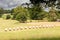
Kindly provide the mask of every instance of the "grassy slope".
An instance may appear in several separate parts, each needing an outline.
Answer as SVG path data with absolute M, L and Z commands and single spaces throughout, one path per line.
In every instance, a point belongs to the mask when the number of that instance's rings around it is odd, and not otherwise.
M 0 40 L 5 40 L 5 39 L 7 40 L 10 39 L 8 40 L 13 39 L 19 39 L 17 40 L 22 39 L 34 39 L 47 38 L 60 38 L 60 31 L 59 33 L 60 29 L 60 26 L 59 28 L 57 27 L 55 28 L 46 28 L 34 29 L 29 29 L 17 31 L 13 32 L 15 31 L 7 32 L 0 32 Z M 3 37 L 3 38 L 2 39 L 2 37 Z
M 52 39 L 52 40 L 60 40 L 60 27 L 55 27 L 55 28 L 39 28 L 39 29 L 26 29 L 26 30 L 20 30 L 20 31 L 11 31 L 11 32 L 8 31 L 8 32 L 0 32 L 0 40 L 21 40 L 22 38 L 23 40 L 25 39 L 27 40 L 30 39 L 30 40 L 33 40 L 34 39 L 34 40 L 40 40 L 41 39 L 41 40 L 51 40 Z M 26 24 L 27 23 L 23 24 L 22 23 L 20 24 L 17 21 L 14 20 L 3 20 L 3 19 L 0 19 L 0 27 L 2 29 L 6 28 L 6 27 L 17 27 L 17 26 L 30 26 L 30 25 L 34 25 L 34 24 Z M 57 39 L 55 39 L 56 37 Z M 36 24 L 35 24 L 36 25 Z M 37 24 L 38 25 L 38 24 Z

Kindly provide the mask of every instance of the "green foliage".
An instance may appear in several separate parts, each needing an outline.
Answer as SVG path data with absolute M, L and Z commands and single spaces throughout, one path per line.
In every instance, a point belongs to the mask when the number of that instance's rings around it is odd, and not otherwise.
M 58 19 L 60 19 L 60 11 L 56 11 L 56 16 L 57 14 Z
M 19 6 L 17 7 L 13 10 L 15 14 L 16 13 L 21 13 L 19 12 L 23 13 L 27 13 L 27 9 L 23 7 Z
M 7 14 L 5 14 L 1 17 L 4 19 L 10 19 L 11 17 L 11 15 Z
M 6 19 L 10 19 L 11 17 L 12 16 L 8 15 L 7 14 Z
M 25 23 L 27 21 L 27 17 L 26 17 L 25 13 L 20 13 L 16 15 L 16 20 L 18 20 L 20 22 Z
M 30 1 L 33 4 L 33 6 L 35 6 L 35 9 L 32 10 L 32 16 L 31 17 L 32 19 L 37 19 L 37 20 L 40 20 L 44 18 L 47 18 L 49 21 L 56 21 L 57 20 L 57 16 L 54 9 L 53 9 L 55 7 L 55 2 L 56 2 L 56 0 L 48 0 L 47 2 L 46 0 L 30 0 Z M 49 6 L 48 7 L 51 7 L 52 10 L 50 10 L 50 12 L 48 14 L 46 12 L 45 13 L 43 11 L 41 11 L 41 9 L 39 9 L 40 7 L 41 6 L 42 9 L 44 6 L 40 5 L 40 3 L 46 3 L 45 7 Z M 37 5 L 37 8 L 36 8 Z M 34 7 L 33 7 L 34 8 Z M 35 10 L 36 9 L 36 10 Z
M 4 12 L 3 8 L 0 8 L 0 14 L 3 14 Z
M 4 12 L 3 8 L 0 8 L 0 17 L 3 17 L 1 16 L 5 13 Z
M 20 6 L 18 6 L 18 7 L 14 9 L 13 18 L 14 19 L 19 20 L 17 21 L 25 23 L 26 22 L 28 17 L 28 13 L 27 9 L 24 8 Z
M 12 17 L 9 19 L 13 19 L 13 15 L 9 15 Z
M 44 13 L 42 13 L 42 11 L 41 7 L 35 6 L 33 6 L 30 10 L 29 8 L 30 14 L 29 12 L 30 16 L 30 19 L 35 20 L 39 20 L 43 19 L 44 15 Z
M 51 9 L 48 16 L 49 21 L 56 21 L 57 19 L 56 11 L 52 8 Z
M 48 21 L 57 21 L 57 18 L 55 17 L 49 17 Z
M 4 10 L 4 13 L 11 13 L 11 10 Z
M 17 13 L 13 13 L 13 18 L 11 19 L 16 19 L 16 17 Z
M 55 10 L 53 9 L 55 7 L 55 2 L 56 2 L 56 0 L 49 0 L 49 1 L 46 1 L 46 0 L 30 0 L 31 3 L 27 3 L 25 5 L 27 5 L 27 7 L 25 8 L 26 7 L 19 6 L 11 10 L 5 10 L 3 8 L 0 8 L 0 18 L 2 16 L 2 18 L 4 18 L 4 19 L 10 19 L 11 18 L 12 19 L 18 20 L 19 22 L 26 22 L 27 20 L 44 20 L 44 19 L 48 19 L 49 21 L 56 21 L 57 19 L 60 19 L 60 12 L 55 12 Z M 47 7 L 48 6 L 49 7 L 50 5 L 51 9 L 49 13 L 47 13 L 47 12 L 43 11 L 43 9 L 42 9 L 43 7 Z M 43 6 L 42 4 L 40 5 L 40 3 L 46 3 L 46 5 Z M 31 6 L 31 8 L 29 7 L 30 6 L 30 4 L 34 4 Z M 8 15 L 9 12 L 11 15 Z M 6 15 L 3 15 L 5 13 Z M 59 4 L 58 4 L 59 5 Z M 3 16 L 2 15 L 3 15 Z
M 0 18 L 1 18 L 3 14 L 0 14 Z

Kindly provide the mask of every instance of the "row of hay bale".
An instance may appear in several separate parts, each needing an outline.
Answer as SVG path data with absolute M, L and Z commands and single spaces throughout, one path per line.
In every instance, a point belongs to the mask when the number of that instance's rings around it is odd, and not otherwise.
M 26 27 L 28 26 L 23 27 L 19 27 L 9 28 L 5 28 L 4 32 L 5 31 L 15 31 L 22 30 L 29 29 L 33 29 L 44 28 L 54 28 L 56 26 L 54 25 L 41 25 L 37 26 L 30 26 Z

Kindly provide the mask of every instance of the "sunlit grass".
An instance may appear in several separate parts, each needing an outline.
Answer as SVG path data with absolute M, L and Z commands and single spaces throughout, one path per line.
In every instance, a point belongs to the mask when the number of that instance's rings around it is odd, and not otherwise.
M 0 32 L 0 40 L 60 40 L 60 27 L 58 25 L 57 27 L 51 28 L 44 28 L 32 29 L 24 29 L 26 30 L 22 29 L 24 30 L 14 31 L 9 31 L 5 32 L 7 31 Z M 28 26 L 26 27 L 31 26 L 35 25 L 34 26 L 38 25 L 38 27 L 41 23 L 37 24 L 39 23 L 35 24 L 31 23 L 33 24 L 24 23 L 19 23 L 18 21 L 14 20 L 6 20 L 0 19 L 0 29 L 5 30 L 3 29 L 7 28 L 20 27 L 20 26 L 24 27 L 22 26 Z M 42 24 L 43 24 L 44 23 L 42 23 Z
M 60 32 L 59 31 L 60 31 L 60 29 L 58 27 L 57 28 L 26 29 L 26 30 L 20 30 L 20 31 L 8 31 L 8 32 L 0 32 L 0 38 L 1 40 L 11 40 L 14 39 L 14 40 L 22 40 L 23 39 L 23 40 L 25 39 L 25 40 L 28 40 L 29 39 L 29 40 L 37 40 L 37 39 L 39 40 L 39 39 L 42 39 L 43 40 L 43 39 L 46 39 L 47 40 L 47 39 L 59 39 L 60 38 Z M 2 38 L 3 37 L 3 38 Z M 43 38 L 43 39 L 42 38 Z

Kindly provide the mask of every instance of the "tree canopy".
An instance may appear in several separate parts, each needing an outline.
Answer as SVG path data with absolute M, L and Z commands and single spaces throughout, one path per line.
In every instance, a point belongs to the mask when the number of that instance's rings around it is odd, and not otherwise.
M 56 2 L 55 1 L 57 0 L 30 0 L 32 4 L 44 3 Z

